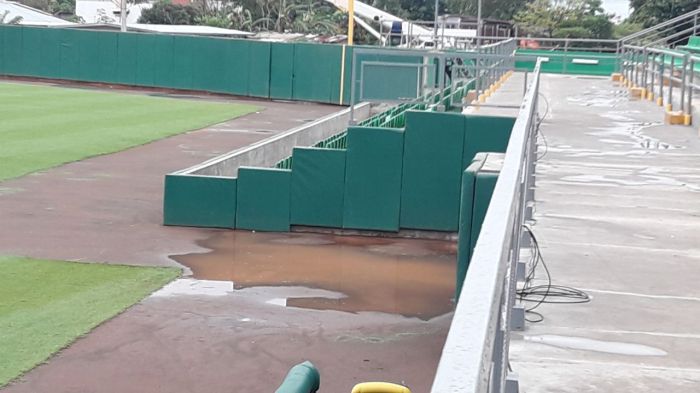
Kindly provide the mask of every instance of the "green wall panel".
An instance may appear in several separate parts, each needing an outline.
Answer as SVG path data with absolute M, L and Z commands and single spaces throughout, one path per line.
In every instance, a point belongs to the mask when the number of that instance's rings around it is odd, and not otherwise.
M 342 228 L 346 152 L 342 150 L 317 148 L 293 148 L 293 159 L 291 191 L 291 224 L 296 225 L 331 227 Z
M 609 75 L 615 71 L 617 67 L 617 59 L 615 53 L 601 53 L 581 51 L 557 51 L 526 49 L 518 49 L 517 53 L 520 57 L 516 62 L 516 68 L 523 69 L 533 70 L 536 62 L 535 56 L 547 57 L 549 61 L 541 63 L 541 71 L 547 73 L 559 73 L 589 75 Z M 599 64 L 574 64 L 573 60 L 578 58 L 597 60 Z
M 4 74 L 5 73 L 5 69 L 4 60 L 6 56 L 5 52 L 7 48 L 6 49 L 6 45 L 4 41 L 4 36 L 6 28 L 5 26 L 1 25 L 0 26 L 0 74 Z
M 58 77 L 58 72 L 60 68 L 60 51 L 59 49 L 60 37 L 48 29 L 40 29 L 42 38 L 40 47 L 41 59 L 39 66 L 39 76 L 54 78 Z
M 256 97 L 261 97 L 268 98 L 270 95 L 270 70 L 271 66 L 270 59 L 271 46 L 269 42 L 263 42 L 251 41 L 248 54 L 249 68 L 248 95 Z
M 164 87 L 169 87 L 174 85 L 176 77 L 174 73 L 173 67 L 174 47 L 173 36 L 160 34 L 154 36 L 154 45 L 152 49 L 155 55 L 154 62 L 155 69 L 153 82 L 155 86 Z
M 343 228 L 391 231 L 398 231 L 399 227 L 400 202 L 401 196 L 401 178 L 403 157 L 403 130 L 365 127 L 349 127 L 347 140 L 346 177 L 344 197 Z
M 100 32 L 99 37 L 97 55 L 99 62 L 99 76 L 97 80 L 103 82 L 108 82 L 112 83 L 117 81 L 117 62 L 118 40 L 119 34 L 112 32 Z
M 398 66 L 384 66 L 365 64 L 364 69 L 362 94 L 365 99 L 392 99 L 412 97 L 416 97 L 417 85 L 419 80 L 418 73 L 415 68 L 406 68 Z M 420 64 L 423 60 L 422 56 L 395 56 L 383 54 L 369 54 L 365 53 L 357 56 L 356 61 L 356 101 L 359 101 L 361 88 L 360 77 L 363 62 L 380 62 L 410 64 Z
M 173 71 L 174 77 L 172 81 L 173 85 L 171 87 L 183 89 L 192 89 L 192 82 L 194 70 L 194 66 L 193 65 L 197 47 L 196 38 L 187 36 L 173 36 Z
M 206 227 L 235 228 L 237 190 L 237 180 L 233 178 L 194 176 L 166 175 L 164 193 L 164 225 L 172 225 Z
M 143 86 L 155 86 L 156 74 L 157 69 L 156 66 L 156 53 L 154 49 L 156 46 L 156 36 L 148 34 L 138 34 L 136 42 L 136 51 L 137 55 L 136 66 L 136 84 Z
M 339 56 L 337 61 L 330 57 L 334 52 L 332 47 L 327 48 L 323 45 L 298 43 L 294 45 L 294 71 L 293 98 L 297 100 L 302 100 L 322 102 L 330 102 L 334 101 L 331 96 L 331 87 L 333 83 L 338 84 L 341 82 L 336 78 L 333 78 L 332 67 L 339 67 Z
M 505 153 L 512 129 L 515 122 L 515 118 L 509 117 L 470 115 L 465 115 L 465 133 L 464 146 L 463 167 L 466 167 L 473 159 L 477 152 L 498 152 Z
M 270 87 L 270 98 L 281 99 L 292 99 L 293 95 L 294 61 L 294 45 L 278 43 L 272 43 L 271 48 Z
M 36 48 L 41 48 L 42 35 L 41 34 L 41 29 L 36 28 L 22 27 L 22 39 L 21 43 L 22 47 L 22 66 L 24 74 L 32 76 L 41 76 L 41 52 Z
M 290 193 L 291 171 L 282 169 L 241 167 L 238 172 L 238 183 L 236 217 L 236 228 L 263 231 L 289 231 L 290 225 Z
M 462 114 L 449 113 L 408 111 L 406 115 L 406 125 L 404 139 L 403 172 L 402 178 L 400 226 L 404 228 L 446 231 L 457 231 L 458 222 L 464 139 L 464 130 L 465 118 Z
M 223 58 L 227 65 L 227 69 L 222 82 L 225 84 L 226 91 L 233 94 L 244 95 L 248 95 L 249 73 L 250 63 L 248 59 L 249 42 L 241 40 L 226 40 L 226 47 L 223 56 Z
M 4 63 L 4 73 L 12 75 L 24 75 L 23 65 L 23 51 L 22 46 L 23 32 L 23 28 L 18 26 L 4 27 L 3 41 Z
M 225 41 L 222 39 L 208 39 L 199 41 L 198 48 L 199 54 L 194 59 L 193 87 L 198 90 L 218 92 L 227 92 L 223 78 L 225 78 L 227 69 L 226 59 L 223 53 L 226 49 Z
M 60 62 L 59 77 L 64 79 L 75 80 L 79 80 L 84 79 L 80 72 L 80 51 L 81 37 L 84 32 L 71 29 L 59 29 L 60 35 L 59 52 Z
M 119 34 L 118 41 L 118 49 L 117 62 L 118 66 L 117 73 L 117 79 L 119 83 L 126 84 L 136 84 L 137 54 L 137 46 L 138 34 L 130 33 Z

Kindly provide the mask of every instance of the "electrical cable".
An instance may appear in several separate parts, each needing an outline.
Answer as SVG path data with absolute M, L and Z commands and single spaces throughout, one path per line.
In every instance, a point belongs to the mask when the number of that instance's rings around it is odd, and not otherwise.
M 575 288 L 567 286 L 553 284 L 551 274 L 542 256 L 538 241 L 531 229 L 528 225 L 522 225 L 532 242 L 532 254 L 529 261 L 530 268 L 526 276 L 524 286 L 515 292 L 521 302 L 535 303 L 525 309 L 526 313 L 535 317 L 530 319 L 526 318 L 527 322 L 536 323 L 543 321 L 544 317 L 540 312 L 533 311 L 543 304 L 574 304 L 587 303 L 591 301 L 590 296 L 585 292 Z M 547 284 L 533 285 L 536 275 L 536 269 L 541 265 L 546 275 Z
M 536 132 L 538 136 L 542 139 L 544 147 L 544 151 L 541 155 L 537 157 L 535 161 L 539 161 L 547 155 L 548 151 L 548 142 L 545 136 L 540 127 L 542 123 L 547 117 L 549 115 L 550 107 L 549 101 L 547 99 L 542 93 L 538 93 L 538 96 L 544 100 L 546 106 L 544 115 L 539 118 L 536 127 Z

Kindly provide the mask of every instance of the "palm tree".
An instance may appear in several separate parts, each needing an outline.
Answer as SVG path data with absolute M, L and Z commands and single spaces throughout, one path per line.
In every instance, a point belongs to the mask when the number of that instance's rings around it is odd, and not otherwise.
M 12 18 L 8 19 L 7 18 L 9 14 L 9 10 L 3 11 L 5 12 L 0 13 L 0 24 L 15 25 L 19 25 L 23 18 L 20 16 L 16 16 Z

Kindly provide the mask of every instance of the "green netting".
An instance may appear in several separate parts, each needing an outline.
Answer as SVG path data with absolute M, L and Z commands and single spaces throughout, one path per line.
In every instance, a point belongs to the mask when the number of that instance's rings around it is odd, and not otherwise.
M 406 125 L 404 137 L 404 144 L 400 226 L 404 228 L 449 231 L 457 231 L 458 221 L 464 138 L 464 127 L 465 117 L 460 114 L 410 111 L 406 115 Z
M 238 171 L 236 222 L 236 228 L 263 231 L 276 231 L 285 232 L 290 230 L 290 193 L 291 171 L 283 169 L 240 167 Z
M 464 147 L 463 166 L 465 167 L 473 160 L 476 153 L 485 151 L 505 153 L 512 129 L 516 118 L 508 117 L 473 115 L 465 115 L 465 132 Z
M 167 175 L 165 179 L 164 206 L 164 225 L 231 228 L 235 228 L 237 186 L 236 179 L 230 178 L 195 176 Z
M 399 222 L 403 143 L 403 130 L 363 127 L 351 127 L 348 131 L 348 141 L 346 165 L 346 178 L 344 202 L 343 227 L 348 228 L 374 230 L 399 231 Z
M 342 150 L 313 148 L 294 148 L 291 193 L 291 224 L 296 225 L 331 227 L 342 228 L 346 152 Z

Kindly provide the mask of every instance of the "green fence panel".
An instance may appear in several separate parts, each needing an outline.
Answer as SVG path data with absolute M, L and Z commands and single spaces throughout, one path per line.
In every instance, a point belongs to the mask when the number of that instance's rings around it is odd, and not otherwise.
M 10 75 L 23 75 L 24 73 L 23 66 L 24 68 L 22 43 L 23 37 L 23 27 L 17 26 L 8 26 L 4 28 L 3 41 L 4 63 L 4 73 Z
M 331 92 L 332 84 L 340 84 L 339 79 L 333 77 L 332 68 L 337 68 L 340 63 L 340 52 L 339 47 L 314 44 L 298 43 L 294 45 L 294 71 L 293 98 L 297 100 L 301 100 L 321 102 L 334 102 Z M 334 54 L 337 54 L 337 58 L 334 58 Z
M 99 35 L 98 47 L 99 71 L 99 77 L 98 81 L 112 83 L 117 81 L 117 63 L 118 41 L 119 33 L 111 32 L 100 32 Z
M 263 231 L 276 231 L 285 232 L 290 230 L 290 193 L 291 171 L 284 169 L 240 167 L 238 173 L 237 206 L 236 211 L 236 228 Z
M 28 27 L 22 27 L 22 38 L 21 42 L 22 48 L 22 72 L 24 75 L 35 76 L 41 76 L 41 52 L 37 49 L 41 48 L 41 39 L 42 41 L 41 29 Z
M 173 85 L 171 87 L 182 89 L 192 89 L 192 84 L 194 69 L 194 59 L 198 43 L 196 37 L 184 36 L 174 36 L 173 39 Z
M 391 231 L 398 231 L 399 223 L 401 192 L 401 178 L 403 157 L 403 130 L 365 127 L 351 127 L 348 131 L 347 143 L 346 174 L 343 216 L 343 228 Z
M 510 117 L 473 115 L 465 115 L 465 131 L 463 163 L 464 168 L 473 160 L 476 153 L 487 151 L 505 153 L 512 129 L 516 118 Z
M 483 170 L 490 153 L 478 153 L 462 175 L 459 221 L 456 285 L 456 299 L 459 298 L 470 260 L 484 220 L 498 176 L 498 172 L 491 169 Z
M 80 36 L 85 32 L 73 29 L 60 29 L 60 46 L 59 50 L 60 62 L 59 77 L 64 79 L 75 80 L 79 80 L 83 79 L 80 73 L 80 50 L 79 46 L 80 42 Z
M 227 69 L 222 81 L 225 86 L 225 90 L 230 93 L 240 95 L 248 95 L 249 74 L 250 62 L 248 58 L 249 47 L 250 43 L 243 40 L 226 40 L 226 45 L 222 59 L 227 65 Z
M 269 42 L 259 42 L 253 41 L 249 43 L 249 52 L 248 56 L 249 64 L 248 95 L 258 97 L 269 98 L 270 94 L 270 60 L 271 46 Z
M 374 62 L 408 64 L 420 64 L 423 60 L 422 56 L 391 55 L 366 53 L 356 56 L 356 100 L 369 99 L 375 99 L 379 100 L 386 99 L 415 98 L 419 90 L 420 72 L 421 68 L 409 67 L 404 67 L 397 65 L 373 65 L 369 63 Z M 362 73 L 363 81 L 359 80 Z
M 237 189 L 237 180 L 232 178 L 200 176 L 166 175 L 164 193 L 164 225 L 172 225 L 206 227 L 235 228 Z
M 194 59 L 193 89 L 217 92 L 227 92 L 224 79 L 226 76 L 228 65 L 225 60 L 224 53 L 226 49 L 226 42 L 222 39 L 212 38 L 214 39 L 198 40 L 198 48 L 199 54 Z
M 292 99 L 293 95 L 294 63 L 294 44 L 276 43 L 271 43 L 270 72 L 270 98 L 281 99 Z
M 118 66 L 117 75 L 117 79 L 119 83 L 132 85 L 136 83 L 137 55 L 137 46 L 138 34 L 132 33 L 123 33 L 118 35 L 118 51 L 117 62 Z
M 343 216 L 343 203 L 345 179 L 345 170 L 346 152 L 342 150 L 317 148 L 294 148 L 293 153 L 292 181 L 291 186 L 291 224 L 296 225 L 301 225 L 342 228 Z
M 456 231 L 458 226 L 459 205 L 463 155 L 465 118 L 462 114 L 449 113 L 408 111 L 406 115 L 406 125 L 404 139 L 403 172 L 402 178 L 400 226 L 404 228 L 446 231 Z
M 100 32 L 94 32 L 88 31 L 77 35 L 73 35 L 70 39 L 74 44 L 77 52 L 78 69 L 74 79 L 78 79 L 93 82 L 97 82 L 102 80 L 100 73 L 100 45 L 102 44 L 97 36 Z
M 617 58 L 615 53 L 602 53 L 582 51 L 558 51 L 527 49 L 518 49 L 516 55 L 516 68 L 523 69 L 533 70 L 536 62 L 535 56 L 547 58 L 547 60 L 541 64 L 541 71 L 547 73 L 559 73 L 589 75 L 609 75 L 617 69 Z M 576 59 L 596 60 L 598 64 L 585 64 L 577 63 Z
M 174 45 L 173 36 L 157 34 L 159 35 L 155 35 L 153 50 L 155 56 L 154 61 L 154 78 L 153 82 L 154 86 L 163 87 L 169 87 L 175 84 L 176 75 L 174 74 L 173 63 L 173 59 L 176 55 L 174 51 Z
M 136 68 L 136 84 L 143 86 L 155 86 L 156 74 L 156 63 L 157 59 L 155 50 L 156 44 L 156 36 L 151 34 L 138 34 L 136 42 L 137 49 L 136 50 L 137 55 Z
M 5 52 L 7 49 L 6 45 L 4 41 L 4 36 L 6 29 L 5 25 L 0 24 L 0 75 L 4 74 L 5 72 L 5 63 L 4 65 L 6 55 Z

